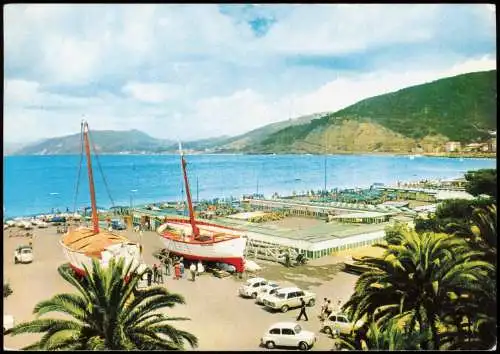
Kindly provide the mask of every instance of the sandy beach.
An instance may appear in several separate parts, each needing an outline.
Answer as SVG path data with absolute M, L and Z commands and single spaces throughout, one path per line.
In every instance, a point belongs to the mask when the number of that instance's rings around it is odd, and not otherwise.
M 177 281 L 167 277 L 164 285 L 171 291 L 183 295 L 187 303 L 168 310 L 168 315 L 190 317 L 190 321 L 176 322 L 175 326 L 188 330 L 199 338 L 199 350 L 268 350 L 258 346 L 260 338 L 271 324 L 281 321 L 294 321 L 300 310 L 292 310 L 286 313 L 273 313 L 258 305 L 251 299 L 245 299 L 238 296 L 237 291 L 240 284 L 248 275 L 244 275 L 242 280 L 235 277 L 217 278 L 210 274 L 204 274 L 197 278 L 196 283 L 185 279 Z M 10 283 L 14 294 L 4 300 L 4 314 L 13 315 L 16 323 L 34 319 L 32 312 L 35 305 L 41 301 L 63 292 L 73 292 L 73 288 L 60 277 L 56 267 L 67 262 L 58 243 L 60 237 L 54 226 L 47 229 L 34 229 L 33 244 L 35 259 L 32 264 L 14 264 L 13 255 L 15 248 L 19 245 L 29 243 L 28 239 L 20 237 L 8 237 L 8 233 L 4 231 L 4 279 Z M 300 321 L 304 328 L 316 332 L 320 338 L 312 350 L 330 350 L 334 344 L 327 335 L 319 332 L 319 305 L 324 297 L 345 302 L 352 293 L 357 276 L 339 271 L 339 266 L 333 263 L 345 260 L 346 254 L 337 257 L 331 256 L 312 261 L 308 265 L 290 268 L 277 264 L 260 261 L 256 261 L 263 269 L 256 274 L 284 285 L 294 285 L 311 290 L 317 294 L 317 305 L 307 309 L 309 322 Z M 156 232 L 145 232 L 142 240 L 144 247 L 144 260 L 151 265 L 156 261 L 152 254 L 163 246 Z M 9 348 L 19 348 L 35 341 L 40 335 L 30 334 L 15 336 L 4 336 L 4 345 Z M 131 231 L 122 231 L 132 240 L 138 240 L 138 234 Z M 54 317 L 50 314 L 43 317 Z

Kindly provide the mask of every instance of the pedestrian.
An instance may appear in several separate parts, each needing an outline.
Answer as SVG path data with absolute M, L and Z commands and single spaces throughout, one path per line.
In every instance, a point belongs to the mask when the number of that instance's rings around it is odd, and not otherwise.
M 157 283 L 158 281 L 158 269 L 157 264 L 154 264 L 153 268 L 153 272 L 154 282 Z
M 179 280 L 181 274 L 180 271 L 180 266 L 179 262 L 176 262 L 174 267 L 174 271 L 175 275 L 174 278 L 175 280 Z
M 148 267 L 147 272 L 147 281 L 148 287 L 150 287 L 152 283 L 152 271 L 150 267 Z
M 185 267 L 182 259 L 182 257 L 179 265 L 180 267 L 180 274 L 181 278 L 184 278 L 184 272 L 185 268 L 184 270 Z
M 198 261 L 197 268 L 197 273 L 198 275 L 202 273 L 204 273 L 204 267 L 201 261 Z
M 163 274 L 161 268 L 161 266 L 158 266 L 157 271 L 157 277 L 158 283 L 159 283 L 163 284 L 164 282 Z
M 168 257 L 166 257 L 165 260 L 165 271 L 167 276 L 170 276 L 171 272 L 170 269 L 171 263 L 171 259 Z
M 191 263 L 189 270 L 190 270 L 191 275 L 191 279 L 194 283 L 196 276 L 196 267 L 194 263 L 195 262 Z
M 324 298 L 324 301 L 322 307 L 321 305 L 321 309 L 320 316 L 319 316 L 321 320 L 324 320 L 325 316 L 325 311 L 327 308 L 328 303 L 328 299 L 326 298 Z
M 286 267 L 290 267 L 291 265 L 290 260 L 290 256 L 288 252 L 286 252 L 285 255 L 285 263 Z
M 299 317 L 298 315 L 297 320 L 298 322 L 301 318 L 303 316 L 305 317 L 305 321 L 308 321 L 308 317 L 306 313 L 306 304 L 303 297 L 299 300 L 301 301 Z
M 329 301 L 328 299 L 325 311 L 325 315 L 324 313 L 326 319 L 328 319 L 332 313 L 332 308 L 330 299 Z
M 337 313 L 341 313 L 342 311 L 342 309 L 341 300 L 338 299 L 337 303 L 334 309 L 334 312 Z

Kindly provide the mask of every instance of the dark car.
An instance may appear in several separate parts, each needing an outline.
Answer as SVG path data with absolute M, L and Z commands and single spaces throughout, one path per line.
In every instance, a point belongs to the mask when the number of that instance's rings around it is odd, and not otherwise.
M 113 220 L 111 223 L 111 225 L 112 229 L 117 230 L 126 230 L 126 225 L 121 222 L 117 220 Z

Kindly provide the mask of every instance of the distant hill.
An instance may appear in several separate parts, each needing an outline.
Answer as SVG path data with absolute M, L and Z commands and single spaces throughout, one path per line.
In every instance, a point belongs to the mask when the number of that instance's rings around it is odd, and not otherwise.
M 485 140 L 488 136 L 487 130 L 496 130 L 496 70 L 465 74 L 403 89 L 395 92 L 369 98 L 336 112 L 318 113 L 270 124 L 235 137 L 224 136 L 193 141 L 183 142 L 183 148 L 187 150 L 205 152 L 276 153 L 325 153 L 378 152 L 434 152 L 437 147 L 442 147 L 448 141 L 460 141 L 464 143 Z M 91 138 L 100 153 L 177 153 L 178 146 L 176 141 L 157 139 L 137 130 L 128 131 L 91 131 Z M 51 154 L 78 154 L 80 150 L 80 134 L 50 139 L 25 146 L 14 152 L 16 155 Z
M 229 151 L 234 152 L 251 150 L 253 146 L 257 146 L 269 137 L 269 136 L 286 128 L 306 124 L 329 113 L 316 113 L 309 115 L 303 116 L 274 123 L 258 128 L 241 135 L 227 139 L 223 144 L 217 147 L 217 151 Z
M 165 151 L 168 146 L 173 146 L 175 142 L 168 140 L 156 139 L 138 130 L 120 131 L 102 130 L 104 131 L 92 131 L 91 129 L 90 134 L 91 142 L 99 153 L 138 153 L 145 152 L 152 153 Z M 79 154 L 81 149 L 80 134 L 74 134 L 68 136 L 53 138 L 40 142 L 26 146 L 14 152 L 15 155 L 46 155 L 69 154 Z
M 346 108 L 313 120 L 306 124 L 289 126 L 270 135 L 260 143 L 249 148 L 253 152 L 347 152 L 409 152 L 416 148 L 420 148 L 425 151 L 430 151 L 448 141 L 472 142 L 486 139 L 488 135 L 487 130 L 496 130 L 496 70 L 465 74 L 403 89 L 395 92 L 366 99 Z

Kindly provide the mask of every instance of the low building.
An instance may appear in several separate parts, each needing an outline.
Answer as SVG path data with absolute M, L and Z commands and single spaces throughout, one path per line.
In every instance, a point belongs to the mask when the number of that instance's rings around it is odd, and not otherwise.
M 445 151 L 448 152 L 456 152 L 460 151 L 461 147 L 461 143 L 456 141 L 450 141 L 445 144 Z
M 329 222 L 300 217 L 289 217 L 284 220 L 255 224 L 236 219 L 224 218 L 215 218 L 215 223 L 243 230 L 251 245 L 256 243 L 260 246 L 290 248 L 310 259 L 315 259 L 348 249 L 371 245 L 380 241 L 385 237 L 385 228 L 393 224 L 393 220 L 375 224 L 360 224 L 356 225 L 346 224 L 337 221 Z
M 489 151 L 494 152 L 496 152 L 497 149 L 496 144 L 496 136 L 495 138 L 491 138 L 489 141 Z
M 353 213 L 337 215 L 329 217 L 331 220 L 335 220 L 343 223 L 368 224 L 376 224 L 383 223 L 389 221 L 390 216 L 394 215 L 394 213 L 365 212 L 359 213 Z
M 469 143 L 471 144 L 467 144 L 464 149 L 465 152 L 477 152 L 481 151 L 484 144 L 480 143 Z

